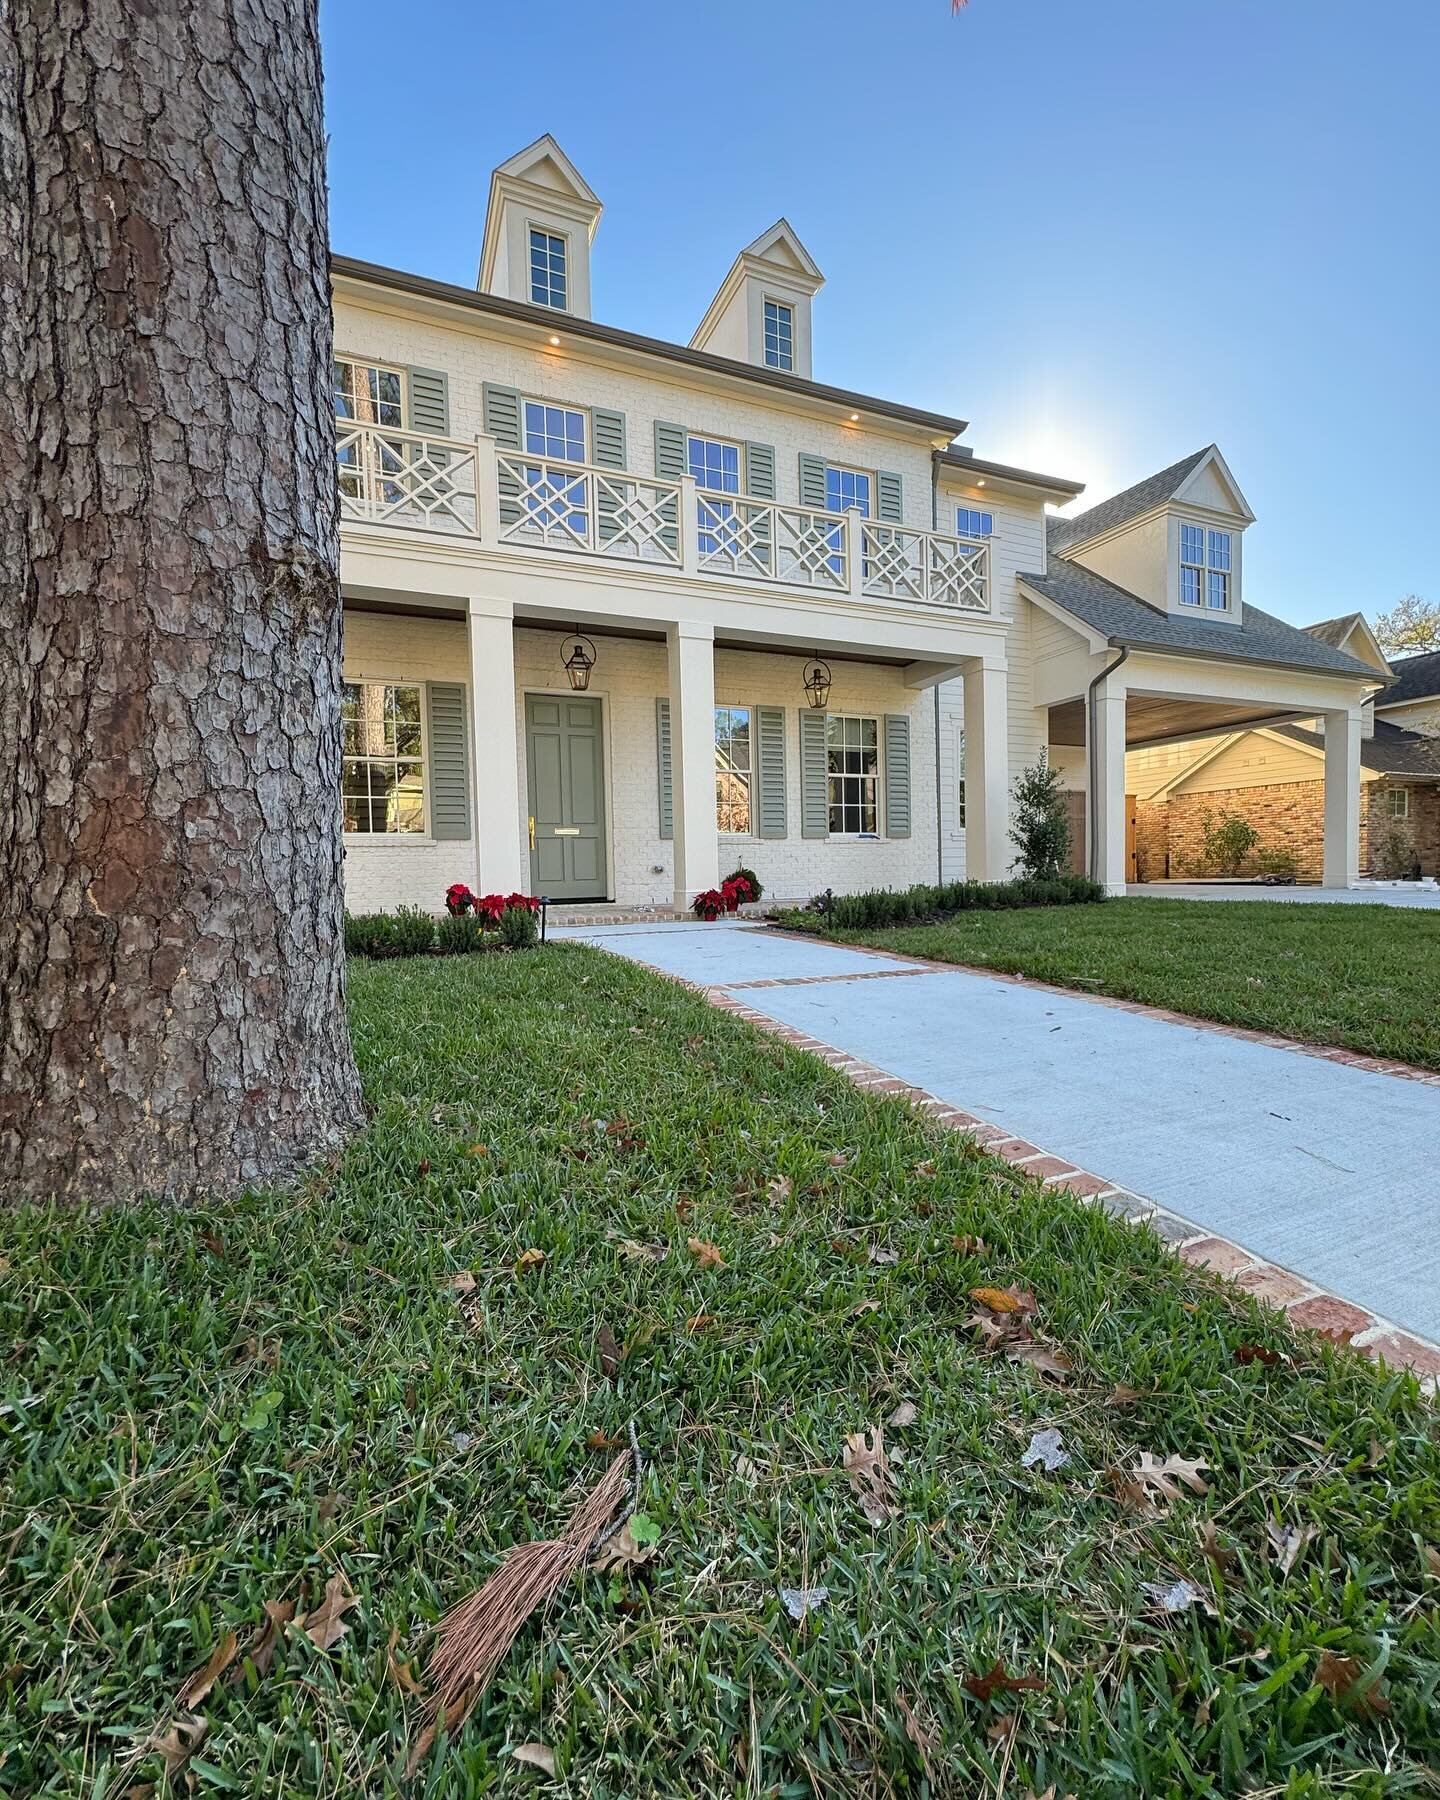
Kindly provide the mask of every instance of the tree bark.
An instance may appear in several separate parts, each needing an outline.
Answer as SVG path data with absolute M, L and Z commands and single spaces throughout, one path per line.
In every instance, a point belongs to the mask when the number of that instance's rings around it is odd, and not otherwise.
M 7 1198 L 126 1199 L 148 1192 L 172 1198 L 288 1179 L 341 1143 L 361 1117 L 345 1015 L 339 795 L 341 642 L 321 73 L 314 0 L 0 0 L 0 1076 L 0 1190 Z

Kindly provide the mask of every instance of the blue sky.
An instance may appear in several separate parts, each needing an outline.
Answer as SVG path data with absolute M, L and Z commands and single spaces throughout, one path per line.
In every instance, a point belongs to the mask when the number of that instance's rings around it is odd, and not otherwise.
M 442 1 L 323 0 L 333 244 L 341 252 L 473 285 L 491 167 L 550 129 L 606 205 L 592 260 L 596 318 L 686 342 L 738 249 L 784 213 L 828 277 L 814 305 L 816 378 L 965 417 L 976 453 L 1087 481 L 1086 505 L 1212 440 L 1219 443 L 1259 519 L 1247 536 L 1246 597 L 1300 624 L 1357 608 L 1373 614 L 1409 590 L 1440 598 L 1434 539 L 1440 451 L 1436 326 L 1440 310 L 1440 114 L 1432 89 L 1440 59 L 1440 6 L 1433 0 L 1213 0 L 974 0 L 954 19 L 945 0 L 819 5 L 797 0 L 523 6 Z

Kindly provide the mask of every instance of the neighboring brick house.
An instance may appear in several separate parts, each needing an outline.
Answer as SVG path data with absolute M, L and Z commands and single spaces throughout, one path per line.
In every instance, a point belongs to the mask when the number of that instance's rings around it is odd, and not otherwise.
M 1135 803 L 1137 853 L 1142 879 L 1183 878 L 1205 869 L 1203 844 L 1206 822 L 1233 813 L 1245 818 L 1261 835 L 1249 868 L 1257 873 L 1287 857 L 1300 880 L 1322 879 L 1324 734 L 1311 723 L 1284 722 L 1240 732 L 1131 753 L 1126 781 Z M 1360 750 L 1362 792 L 1360 859 L 1363 872 L 1377 876 L 1392 866 L 1386 848 L 1406 853 L 1405 874 L 1440 875 L 1440 653 L 1429 653 L 1389 663 L 1394 678 L 1376 697 Z M 1313 635 L 1380 665 L 1382 656 L 1360 614 L 1310 627 Z
M 810 311 L 824 279 L 796 231 L 782 218 L 739 252 L 688 344 L 661 341 L 593 318 L 589 258 L 602 203 L 548 135 L 494 170 L 475 289 L 334 256 L 335 399 L 345 640 L 343 807 L 347 901 L 355 909 L 438 903 L 450 882 L 586 902 L 684 906 L 738 863 L 754 869 L 774 897 L 1008 872 L 1010 782 L 1048 744 L 1079 758 L 1095 800 L 1092 867 L 1113 891 L 1125 886 L 1125 751 L 1161 735 L 1323 715 L 1327 721 L 1326 869 L 1341 886 L 1358 870 L 1360 731 L 1376 673 L 1360 659 L 1266 615 L 1244 596 L 1243 537 L 1254 516 L 1213 444 L 1080 516 L 1047 524 L 1046 508 L 1070 505 L 1081 484 L 980 458 L 956 440 L 966 421 L 815 380 Z M 663 223 L 656 221 L 657 277 L 665 279 Z

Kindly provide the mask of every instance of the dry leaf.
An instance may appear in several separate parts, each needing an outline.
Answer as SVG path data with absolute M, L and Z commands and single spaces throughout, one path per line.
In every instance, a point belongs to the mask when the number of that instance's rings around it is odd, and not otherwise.
M 489 1147 L 482 1143 L 473 1144 L 468 1147 L 468 1154 L 473 1157 L 488 1157 L 490 1153 Z
M 838 1151 L 831 1154 L 827 1159 L 828 1165 L 833 1168 L 842 1168 L 848 1165 L 849 1158 L 846 1153 Z
M 1189 1460 L 1173 1453 L 1161 1460 L 1148 1452 L 1142 1452 L 1132 1476 L 1135 1480 L 1168 1502 L 1181 1498 L 1179 1482 L 1195 1493 L 1203 1495 L 1208 1491 L 1208 1485 L 1198 1472 L 1209 1467 L 1202 1462 Z
M 952 1247 L 962 1254 L 969 1255 L 980 1255 L 986 1252 L 987 1247 L 983 1239 L 977 1236 L 969 1234 L 958 1234 L 951 1237 Z
M 898 1405 L 886 1420 L 887 1424 L 898 1429 L 903 1429 L 915 1423 L 918 1417 L 918 1410 L 914 1404 L 907 1400 Z
M 1279 1352 L 1259 1344 L 1244 1342 L 1237 1346 L 1232 1353 L 1234 1362 L 1243 1366 L 1259 1363 L 1265 1366 L 1276 1366 L 1285 1360 Z
M 623 1360 L 623 1353 L 610 1327 L 602 1323 L 597 1332 L 596 1343 L 602 1373 L 608 1378 L 614 1378 Z
M 399 1626 L 391 1628 L 386 1648 L 387 1671 L 391 1680 L 401 1692 L 416 1696 L 423 1691 L 421 1684 L 412 1672 L 408 1662 L 397 1657 L 396 1649 L 400 1636 Z
M 473 1272 L 466 1270 L 457 1273 L 450 1278 L 449 1284 L 454 1291 L 460 1294 L 467 1294 L 473 1292 L 477 1286 L 477 1278 Z
M 754 1461 L 743 1455 L 736 1457 L 735 1471 L 738 1478 L 750 1487 L 758 1483 L 762 1475 L 762 1470 Z
M 896 1510 L 893 1482 L 884 1448 L 883 1428 L 877 1425 L 869 1430 L 850 1434 L 844 1441 L 843 1466 L 868 1521 L 874 1527 L 886 1522 Z
M 1117 1408 L 1123 1408 L 1135 1404 L 1141 1397 L 1141 1391 L 1127 1385 L 1117 1383 L 1112 1388 L 1107 1398 L 1107 1403 Z
M 632 1516 L 616 1534 L 605 1542 L 595 1554 L 593 1566 L 602 1571 L 613 1569 L 627 1571 L 640 1568 L 658 1554 L 658 1544 L 654 1542 L 639 1543 L 634 1534 Z
M 547 1259 L 546 1254 L 543 1250 L 533 1247 L 525 1249 L 515 1263 L 516 1274 L 522 1274 L 545 1263 Z
M 695 1258 L 698 1268 L 726 1267 L 724 1259 L 714 1244 L 691 1236 L 687 1241 L 687 1248 Z
M 1047 1472 L 1054 1472 L 1070 1460 L 1069 1452 L 1062 1447 L 1062 1434 L 1058 1429 L 1048 1428 L 1033 1432 L 1028 1448 L 1020 1458 L 1022 1468 L 1041 1464 Z
M 1142 1517 L 1153 1517 L 1158 1510 L 1147 1487 L 1127 1469 L 1120 1467 L 1112 1467 L 1106 1471 L 1108 1480 L 1120 1504 Z
M 998 1716 L 993 1723 L 986 1728 L 986 1736 L 996 1743 L 1005 1743 L 1012 1739 L 1018 1726 L 1018 1716 L 1012 1714 Z
M 895 1697 L 905 1728 L 906 1735 L 916 1750 L 927 1780 L 934 1786 L 934 1779 L 932 1758 L 939 1750 L 939 1736 L 934 1727 L 923 1724 L 902 1693 L 897 1689 Z
M 850 1316 L 856 1317 L 868 1312 L 879 1312 L 881 1308 L 880 1302 L 872 1298 L 868 1298 L 854 1305 L 850 1310 Z
M 295 1616 L 296 1605 L 289 1601 L 281 1602 L 265 1601 L 262 1606 L 266 1615 L 265 1623 L 257 1627 L 245 1654 L 245 1659 L 253 1668 L 257 1677 L 262 1678 L 267 1675 L 282 1632 Z M 230 1675 L 230 1685 L 237 1683 L 243 1676 L 243 1664 Z
M 1006 1672 L 1003 1660 L 997 1660 L 985 1674 L 966 1677 L 962 1683 L 965 1689 L 983 1702 L 988 1702 L 997 1692 L 1044 1691 L 1047 1685 L 1044 1679 L 1038 1676 L 1011 1676 Z
M 1308 1543 L 1316 1534 L 1313 1527 L 1294 1525 L 1278 1525 L 1267 1520 L 1266 1529 L 1268 1547 L 1282 1575 L 1289 1574 Z
M 1063 1381 L 1074 1366 L 1073 1361 L 1065 1352 L 1034 1338 L 1024 1338 L 1005 1345 L 1005 1355 L 1010 1362 L 1035 1368 L 1039 1372 Z
M 791 1178 L 782 1174 L 772 1178 L 767 1185 L 767 1191 L 771 1201 L 778 1204 L 788 1200 L 792 1194 L 793 1184 Z
M 709 1328 L 717 1323 L 717 1317 L 701 1309 L 687 1321 L 686 1329 L 689 1334 L 694 1335 Z
M 620 1434 L 610 1436 L 601 1430 L 597 1429 L 589 1433 L 586 1440 L 587 1447 L 592 1450 L 605 1452 L 615 1449 L 623 1440 Z
M 139 1760 L 149 1754 L 158 1754 L 162 1760 L 167 1780 L 181 1771 L 188 1760 L 201 1748 L 208 1730 L 208 1719 L 199 1713 L 186 1713 L 176 1718 L 167 1729 L 156 1728 L 127 1753 L 126 1761 Z
M 517 1746 L 512 1752 L 513 1761 L 537 1767 L 552 1778 L 556 1772 L 556 1760 L 554 1750 L 541 1742 L 528 1742 Z
M 1315 1682 L 1326 1691 L 1337 1706 L 1343 1706 L 1368 1717 L 1389 1715 L 1390 1705 L 1378 1676 L 1364 1689 L 1357 1685 L 1364 1673 L 1364 1666 L 1357 1658 L 1340 1656 L 1327 1649 L 1321 1653 L 1315 1674 Z
M 799 1589 L 782 1586 L 778 1590 L 784 1606 L 790 1617 L 798 1623 L 803 1621 L 809 1612 L 818 1611 L 829 1598 L 828 1587 L 820 1586 Z
M 1423 1551 L 1424 1560 L 1428 1574 L 1434 1577 L 1440 1578 L 1440 1551 L 1433 1546 L 1425 1545 Z
M 232 1629 L 218 1642 L 206 1663 L 188 1676 L 176 1695 L 176 1705 L 182 1712 L 190 1712 L 205 1698 L 236 1657 L 239 1644 L 238 1634 Z
M 628 1258 L 656 1261 L 663 1260 L 667 1250 L 663 1245 L 647 1244 L 631 1239 L 620 1240 L 619 1246 L 620 1252 Z
M 1033 1296 L 1030 1308 L 1025 1308 L 1021 1296 L 1009 1290 L 981 1286 L 969 1290 L 970 1297 L 993 1312 L 1001 1314 L 1009 1314 L 1024 1310 L 1033 1310 Z
M 344 1615 L 359 1604 L 343 1573 L 337 1573 L 327 1582 L 323 1599 L 320 1606 L 296 1619 L 297 1626 L 303 1629 L 319 1650 L 329 1650 L 347 1631 Z
M 925 1160 L 916 1165 L 913 1172 L 919 1178 L 931 1178 L 936 1176 L 939 1172 L 935 1163 L 930 1160 Z
M 1213 1520 L 1206 1520 L 1202 1548 L 1205 1555 L 1212 1563 L 1218 1572 L 1223 1575 L 1229 1572 L 1238 1565 L 1239 1558 L 1236 1550 L 1220 1545 Z
M 220 1237 L 213 1233 L 200 1233 L 198 1239 L 199 1243 L 210 1254 L 218 1259 L 224 1256 L 224 1245 Z
M 1208 1610 L 1213 1610 L 1203 1592 L 1186 1579 L 1181 1578 L 1171 1583 L 1145 1581 L 1140 1583 L 1141 1589 L 1151 1600 L 1154 1610 L 1164 1613 L 1183 1612 L 1198 1604 Z
M 889 1248 L 871 1246 L 867 1252 L 868 1260 L 873 1264 L 890 1266 L 899 1263 L 899 1253 Z
M 345 1502 L 345 1496 L 339 1492 L 332 1492 L 321 1497 L 317 1503 L 317 1519 L 320 1524 L 325 1525 L 331 1523 Z

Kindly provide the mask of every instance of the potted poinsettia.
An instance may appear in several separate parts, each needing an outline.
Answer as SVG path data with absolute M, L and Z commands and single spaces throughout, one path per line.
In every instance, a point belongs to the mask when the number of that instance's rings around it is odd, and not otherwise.
M 753 889 L 750 882 L 744 875 L 738 873 L 729 877 L 723 882 L 720 890 L 726 911 L 733 914 L 738 911 L 740 905 L 748 902 L 754 898 Z
M 466 884 L 457 882 L 448 887 L 445 894 L 445 910 L 452 916 L 461 916 L 470 912 L 475 907 L 476 897 Z
M 715 921 L 726 909 L 725 895 L 718 889 L 709 889 L 697 893 L 692 903 L 692 909 L 698 919 L 706 921 Z

